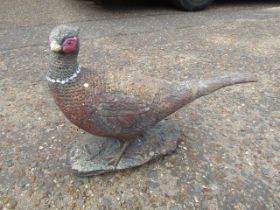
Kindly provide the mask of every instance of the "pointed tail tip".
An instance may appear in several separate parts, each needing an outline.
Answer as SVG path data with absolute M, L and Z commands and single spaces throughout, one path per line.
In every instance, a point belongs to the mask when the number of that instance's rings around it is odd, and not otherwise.
M 193 92 L 192 96 L 192 100 L 193 100 L 202 96 L 207 95 L 211 93 L 224 87 L 225 87 L 237 84 L 252 82 L 256 82 L 258 80 L 256 75 L 255 75 L 251 73 L 244 73 L 238 72 L 240 73 L 232 73 L 222 76 L 213 77 L 209 79 L 203 80 L 198 81 L 198 84 L 194 83 L 195 84 L 188 86 L 192 88 L 192 92 Z
M 249 73 L 238 73 L 234 74 L 231 76 L 233 80 L 235 80 L 237 83 L 238 81 L 242 83 L 245 82 L 243 83 L 248 82 L 257 82 L 258 80 L 257 76 L 255 74 Z
M 244 75 L 247 79 L 248 81 L 255 82 L 258 80 L 257 75 L 250 73 L 245 73 L 245 75 Z

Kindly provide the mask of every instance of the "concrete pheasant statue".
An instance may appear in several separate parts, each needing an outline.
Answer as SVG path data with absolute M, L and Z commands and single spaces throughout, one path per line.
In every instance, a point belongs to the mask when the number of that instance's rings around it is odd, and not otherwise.
M 221 76 L 203 80 L 177 81 L 170 81 L 149 77 L 142 75 L 130 75 L 117 73 L 110 75 L 96 69 L 88 69 L 81 66 L 77 61 L 80 46 L 78 34 L 80 30 L 70 26 L 62 25 L 54 28 L 51 33 L 49 39 L 50 52 L 49 69 L 47 76 L 48 84 L 52 95 L 56 103 L 60 109 L 71 122 L 85 131 L 97 136 L 110 137 L 117 139 L 123 142 L 123 146 L 119 153 L 112 159 L 112 163 L 117 164 L 129 144 L 130 140 L 137 138 L 139 135 L 182 107 L 200 97 L 211 93 L 223 87 L 236 84 L 256 81 L 255 76 L 248 74 L 235 74 L 227 76 Z

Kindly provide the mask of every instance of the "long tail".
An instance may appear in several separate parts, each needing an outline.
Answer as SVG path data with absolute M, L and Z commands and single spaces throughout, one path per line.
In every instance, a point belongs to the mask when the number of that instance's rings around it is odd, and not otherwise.
M 190 87 L 192 91 L 192 100 L 194 100 L 202 96 L 207 95 L 221 88 L 232 85 L 243 83 L 252 82 L 256 82 L 258 78 L 254 75 L 249 73 L 236 73 L 226 76 L 219 76 L 204 80 L 192 81 L 190 85 Z

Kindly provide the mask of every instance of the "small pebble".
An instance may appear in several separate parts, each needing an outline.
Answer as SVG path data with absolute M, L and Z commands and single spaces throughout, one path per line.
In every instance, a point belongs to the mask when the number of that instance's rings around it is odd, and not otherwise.
M 152 151 L 148 154 L 151 156 L 154 156 L 155 153 Z
M 168 210 L 179 210 L 178 206 L 174 206 L 170 207 L 170 209 Z
M 14 164 L 12 160 L 8 160 L 7 162 L 7 166 L 10 167 L 12 167 Z
M 148 186 L 154 189 L 158 187 L 159 187 L 159 183 L 158 183 L 154 181 L 148 181 Z
M 19 180 L 18 185 L 19 187 L 24 188 L 28 183 L 26 179 L 23 178 Z
M 201 204 L 202 209 L 207 209 L 208 207 L 208 201 L 207 200 L 203 200 Z
M 280 151 L 280 146 L 276 145 L 277 144 L 272 144 L 271 146 L 273 150 L 277 151 L 276 152 Z
M 195 202 L 198 203 L 199 201 L 197 197 L 195 196 L 193 197 Z
M 34 168 L 38 166 L 38 162 L 32 162 L 31 167 Z
M 7 209 L 15 209 L 15 208 L 17 205 L 17 201 L 15 199 L 11 198 L 6 206 Z
M 197 193 L 201 192 L 201 186 L 197 184 L 193 184 L 192 186 L 193 186 L 195 192 Z
M 268 176 L 270 173 L 270 169 L 268 168 L 263 167 L 262 166 L 261 171 L 263 174 L 264 175 Z
M 112 207 L 113 203 L 111 198 L 106 196 L 107 197 L 103 197 L 102 202 L 103 207 L 106 209 L 110 209 Z

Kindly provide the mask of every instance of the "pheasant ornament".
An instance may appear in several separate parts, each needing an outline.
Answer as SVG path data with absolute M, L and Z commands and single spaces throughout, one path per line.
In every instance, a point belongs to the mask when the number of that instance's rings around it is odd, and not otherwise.
M 117 73 L 115 75 L 105 74 L 97 69 L 89 69 L 82 66 L 77 62 L 80 45 L 78 36 L 79 32 L 78 28 L 65 25 L 60 25 L 53 29 L 49 37 L 50 56 L 49 65 L 49 70 L 47 74 L 48 85 L 51 93 L 57 105 L 67 118 L 75 125 L 89 133 L 97 136 L 114 138 L 124 143 L 119 153 L 112 158 L 112 163 L 117 164 L 131 141 L 156 124 L 182 107 L 200 97 L 211 93 L 223 87 L 240 83 L 253 82 L 257 80 L 252 74 L 235 74 L 224 76 L 220 76 L 202 80 L 174 81 L 169 81 L 150 77 L 142 75 L 132 75 Z

